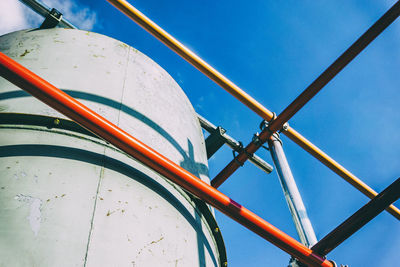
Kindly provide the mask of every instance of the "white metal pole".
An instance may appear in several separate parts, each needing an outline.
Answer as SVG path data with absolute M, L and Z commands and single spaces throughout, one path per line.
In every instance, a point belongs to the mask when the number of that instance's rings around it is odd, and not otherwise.
M 282 147 L 282 143 L 280 139 L 278 134 L 274 134 L 269 141 L 269 145 L 270 151 L 281 185 L 284 192 L 285 198 L 289 207 L 295 226 L 301 242 L 305 245 L 309 247 L 317 243 L 317 239 L 309 218 L 307 214 L 306 209 L 303 202 L 299 191 L 295 182 L 294 178 Z

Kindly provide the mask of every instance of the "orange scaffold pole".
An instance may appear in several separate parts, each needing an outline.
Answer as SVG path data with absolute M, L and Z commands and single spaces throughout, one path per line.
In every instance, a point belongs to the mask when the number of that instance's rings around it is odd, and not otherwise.
M 208 64 L 198 56 L 182 44 L 125 0 L 106 0 L 158 39 L 183 58 L 194 66 L 204 74 L 223 88 L 232 95 L 265 120 L 269 121 L 273 118 L 274 114 L 258 102 L 236 85 Z M 372 199 L 378 194 L 366 184 L 333 159 L 291 127 L 286 127 L 288 128 L 281 132 L 341 177 L 348 182 L 365 195 Z M 385 13 L 380 20 L 383 20 L 386 28 L 399 15 L 400 3 L 396 1 L 396 4 Z M 387 207 L 387 211 L 400 220 L 400 210 L 393 205 Z
M 189 192 L 208 203 L 247 228 L 306 264 L 310 266 L 315 266 L 334 267 L 333 263 L 323 257 L 316 254 L 310 249 L 261 218 L 181 167 L 138 140 L 64 92 L 49 83 L 24 67 L 7 56 L 0 52 L 0 75 L 9 81 L 76 122 L 106 141 L 113 145 L 180 186 Z

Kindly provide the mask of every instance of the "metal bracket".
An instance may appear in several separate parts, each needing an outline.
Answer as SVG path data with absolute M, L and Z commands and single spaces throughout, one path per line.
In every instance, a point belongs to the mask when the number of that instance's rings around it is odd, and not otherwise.
M 233 157 L 235 162 L 241 167 L 245 164 L 243 163 L 242 163 L 239 161 L 237 159 L 236 151 L 234 150 L 232 150 Z M 243 146 L 241 142 L 240 141 L 241 149 L 242 150 L 243 150 Z
M 261 145 L 260 146 L 262 145 L 261 141 L 259 137 L 259 133 L 257 131 L 257 133 L 253 135 L 252 142 L 257 145 Z
M 225 143 L 225 139 L 223 138 L 223 134 L 227 131 L 221 127 L 218 126 L 216 129 L 215 128 L 206 139 L 205 141 L 206 145 L 207 157 L 208 159 L 212 157 Z
M 268 129 L 268 125 L 272 123 L 276 118 L 277 117 L 275 112 L 273 112 L 273 116 L 269 122 L 265 120 L 263 120 L 260 124 L 260 126 L 259 126 L 262 131 L 265 129 L 269 131 L 270 132 L 272 132 Z M 289 127 L 289 123 L 287 122 L 285 123 L 284 123 L 282 127 L 278 132 L 279 133 L 284 132 L 282 131 L 287 131 Z
M 240 153 L 243 148 L 243 144 L 241 142 L 234 139 L 231 136 L 227 135 L 225 129 L 224 132 L 220 134 L 220 137 L 224 139 L 225 144 L 227 144 L 231 149 L 237 153 Z M 266 162 L 261 158 L 255 154 L 254 154 L 249 158 L 250 162 L 268 174 L 272 172 L 273 168 L 271 165 Z M 214 134 L 218 127 L 214 125 L 203 117 L 201 115 L 197 114 L 201 127 L 205 130 L 210 133 L 210 135 Z M 212 140 L 208 140 L 206 139 L 206 140 L 207 155 L 211 155 L 213 154 L 208 151 L 214 146 L 210 145 L 212 144 Z M 265 146 L 261 146 L 264 148 L 268 150 Z M 236 155 L 234 152 L 234 157 L 235 159 Z M 209 143 L 209 145 L 207 145 L 207 143 Z M 223 129 L 222 126 L 221 129 Z
M 289 127 L 289 123 L 287 122 L 283 124 L 282 129 L 279 130 L 279 134 L 280 133 L 284 131 L 287 131 Z
M 40 29 L 46 29 L 55 28 L 60 22 L 62 18 L 62 13 L 57 10 L 58 9 L 52 8 L 50 12 L 46 15 L 45 19 L 42 24 L 41 23 Z
M 288 267 L 306 267 L 308 266 L 303 263 L 302 263 L 295 258 L 292 257 L 289 262 L 289 263 Z M 338 265 L 332 260 L 328 260 L 332 263 L 333 267 L 338 267 Z M 348 267 L 348 265 L 342 265 L 341 263 L 340 267 Z
M 273 112 L 273 116 L 269 122 L 267 120 L 263 119 L 259 126 L 261 131 L 262 131 L 266 130 L 272 134 L 274 133 L 270 131 L 269 127 L 268 127 L 270 123 L 276 119 L 276 117 L 277 117 L 275 112 Z
M 272 136 L 273 139 L 272 140 L 274 139 L 280 143 L 282 147 L 283 145 L 283 143 L 281 139 L 280 140 L 280 135 L 277 131 L 277 133 L 274 133 Z

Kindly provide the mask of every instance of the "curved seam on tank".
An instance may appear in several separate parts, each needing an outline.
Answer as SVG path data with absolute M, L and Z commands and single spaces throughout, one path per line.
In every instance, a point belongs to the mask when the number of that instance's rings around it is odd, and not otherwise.
M 79 135 L 66 132 L 64 132 L 68 130 L 57 130 L 45 128 L 44 126 L 28 127 L 30 126 L 22 126 L 18 127 L 14 126 L 4 126 L 0 125 L 0 128 L 7 129 L 22 129 L 36 131 L 40 131 L 59 134 L 86 140 L 105 147 L 103 156 L 103 160 L 105 160 L 105 151 L 107 148 L 112 150 L 123 154 L 136 161 L 136 160 L 124 152 L 111 146 L 104 143 L 93 140 L 84 136 Z M 211 224 L 197 206 L 196 201 L 187 193 L 178 186 L 161 175 L 158 176 L 161 178 L 174 188 L 177 192 L 183 196 L 186 200 L 193 208 L 195 212 L 199 215 L 201 220 L 204 224 L 213 240 L 214 246 L 215 244 L 217 248 L 218 258 L 220 258 L 220 263 L 224 260 L 220 257 L 222 256 L 218 248 L 219 248 L 218 243 L 215 236 L 213 231 L 211 228 Z M 214 215 L 210 212 L 213 217 L 216 226 L 218 226 L 217 222 Z M 102 171 L 105 166 L 105 161 L 102 165 Z M 99 190 L 100 182 L 99 180 L 98 190 Z M 97 201 L 97 192 L 95 201 Z M 85 265 L 86 263 L 86 254 L 85 256 Z M 208 205 L 205 206 L 209 209 Z M 43 127 L 45 129 L 39 129 Z M 91 228 L 90 232 L 91 233 L 92 229 Z M 220 249 L 224 249 L 224 247 Z M 92 222 L 93 224 L 93 217 Z M 90 233 L 89 237 L 90 238 Z
M 112 150 L 123 154 L 127 156 L 132 159 L 133 159 L 130 155 L 121 150 L 109 145 L 106 143 L 100 142 L 93 139 L 97 139 L 99 138 L 93 137 L 94 138 L 92 139 L 87 137 L 86 138 L 87 135 L 83 136 L 76 134 L 67 132 L 65 132 L 70 130 L 61 130 L 49 129 L 43 126 L 19 126 L 9 125 L 3 126 L 5 125 L 0 125 L 0 129 L 21 129 L 26 130 L 39 131 L 64 135 L 81 139 L 100 145 Z M 193 204 L 194 201 L 192 199 L 182 188 L 178 186 L 161 175 L 162 178 L 172 186 L 176 190 L 196 209 L 197 209 L 196 204 Z
M 188 97 L 184 91 L 170 74 L 157 63 L 153 59 L 142 52 L 125 43 L 118 40 L 105 35 L 93 32 L 89 32 L 79 29 L 73 29 L 76 31 L 86 34 L 91 33 L 89 34 L 97 35 L 108 38 L 123 44 L 129 47 L 128 54 L 128 62 L 125 70 L 125 74 L 123 86 L 123 96 L 125 87 L 125 82 L 127 75 L 128 66 L 131 49 L 140 54 L 146 59 L 153 63 L 156 66 L 176 85 L 176 87 L 180 88 L 183 94 L 182 95 L 185 100 L 184 100 L 191 111 L 195 117 L 195 111 Z M 166 137 L 161 134 L 164 138 L 166 138 L 169 143 L 174 146 L 183 157 L 185 160 L 187 156 L 184 149 L 177 144 L 175 140 L 170 140 Z M 207 164 L 201 163 L 200 169 L 204 175 L 209 176 Z M 119 109 L 118 120 L 117 125 L 119 125 L 120 113 L 123 106 L 122 100 L 119 104 L 120 105 Z M 17 32 L 22 32 L 27 31 L 25 32 L 35 31 L 39 29 L 32 29 L 30 30 L 22 30 Z M 65 29 L 50 29 L 56 31 L 61 31 Z M 16 32 L 12 32 L 11 35 Z M 165 131 L 168 135 L 170 134 Z M 200 131 L 201 133 L 201 126 Z
M 171 135 L 152 120 L 143 114 L 137 111 L 130 107 L 111 99 L 101 96 L 85 92 L 71 90 L 62 88 L 63 91 L 73 97 L 90 101 L 95 102 L 109 106 L 113 108 L 117 108 L 117 105 L 122 108 L 126 108 L 129 112 L 123 111 L 136 118 L 138 117 L 132 114 L 133 113 L 139 115 L 146 119 L 146 122 L 141 121 L 151 128 L 157 132 L 173 146 L 184 159 L 185 160 L 189 159 L 186 152 Z M 6 100 L 4 99 L 23 97 L 27 97 L 32 96 L 24 91 L 12 91 L 10 92 L 0 93 L 0 100 Z M 208 165 L 201 163 L 202 165 L 200 174 L 208 175 Z M 207 170 L 204 173 L 204 167 Z M 96 97 L 96 100 L 92 99 Z
M 25 144 L 23 145 L 15 145 L 7 146 L 6 145 L 7 149 L 3 150 L 1 154 L 6 157 L 11 155 L 7 155 L 13 150 L 8 148 L 13 147 L 25 147 L 27 146 L 32 148 L 37 147 L 47 147 L 37 151 L 41 151 L 41 156 L 43 156 L 43 153 L 52 153 L 52 150 L 49 150 L 49 147 L 53 147 L 53 151 L 58 151 L 59 153 L 60 149 L 73 150 L 80 155 L 83 153 L 87 153 L 93 156 L 97 154 L 101 156 L 101 161 L 104 161 L 104 163 L 97 161 L 101 164 L 95 164 L 99 166 L 104 164 L 104 169 L 108 161 L 114 162 L 110 166 L 114 165 L 116 163 L 120 163 L 126 167 L 136 169 L 124 162 L 122 162 L 113 158 L 110 158 L 104 154 L 103 155 L 95 152 L 83 150 L 78 148 L 64 147 L 60 146 L 48 145 L 39 144 L 41 145 L 31 144 Z M 201 228 L 199 228 L 197 223 L 193 224 L 194 220 L 193 216 L 185 206 L 167 189 L 161 184 L 153 179 L 149 179 L 158 187 L 162 188 L 167 195 L 171 195 L 175 204 L 170 202 L 173 207 L 178 208 L 177 204 L 182 206 L 178 209 L 182 209 L 180 212 L 192 226 L 196 230 L 200 230 L 203 232 Z M 214 262 L 216 263 L 216 256 L 212 250 L 208 241 L 207 237 L 203 234 L 204 238 L 207 249 L 210 253 Z M 160 175 L 153 171 L 158 177 L 168 182 L 162 175 Z M 139 171 L 143 176 L 148 178 L 152 176 Z M 157 192 L 153 186 L 146 186 L 153 191 Z M 74 156 L 73 158 L 67 157 L 67 158 L 75 160 L 80 160 Z M 161 194 L 162 197 L 169 202 L 167 198 L 165 198 L 165 194 Z M 214 238 L 213 233 L 209 233 L 213 240 Z M 126 175 L 125 171 L 120 173 Z M 27 152 L 26 148 L 22 151 Z M 113 168 L 114 171 L 118 169 Z M 193 204 L 189 202 L 190 206 Z M 27 150 L 30 151 L 30 149 Z M 180 191 L 177 192 L 180 193 Z
M 102 165 L 101 167 L 99 179 L 95 196 L 94 206 L 93 209 L 92 216 L 90 224 L 90 229 L 89 233 L 88 238 L 85 255 L 84 262 L 84 267 L 86 267 L 90 244 L 91 239 L 93 230 L 93 225 L 96 211 L 98 195 L 99 193 L 101 182 L 104 176 L 105 166 L 105 152 L 107 148 L 108 147 L 104 147 L 102 161 Z
M 188 200 L 192 197 L 182 190 L 183 191 L 179 193 L 187 199 L 190 204 L 194 209 L 195 213 L 199 214 L 201 219 L 208 229 L 209 232 L 213 238 L 214 244 L 216 243 L 213 236 L 213 232 L 210 228 L 209 224 L 207 220 L 197 206 L 192 200 Z M 117 120 L 118 121 L 117 125 L 119 125 L 121 111 L 122 111 L 123 102 L 122 101 L 124 97 L 125 87 L 125 82 L 127 78 L 128 67 L 131 47 L 129 47 L 128 56 L 123 83 L 123 88 L 118 115 Z M 88 243 L 87 247 L 89 246 L 90 238 L 92 230 L 92 226 L 94 218 L 95 208 L 96 210 L 97 197 L 99 190 L 104 170 L 104 161 L 101 168 L 101 172 L 98 184 L 92 219 L 91 222 L 91 228 L 89 234 Z M 107 147 L 124 154 L 127 154 L 112 147 L 109 147 L 102 143 L 93 141 L 94 140 L 86 139 L 88 140 L 97 144 L 105 146 L 104 151 L 108 148 Z M 86 138 L 71 134 L 60 132 L 48 130 L 47 132 L 62 134 L 85 139 Z M 175 189 L 179 188 L 178 186 L 166 179 L 162 176 L 160 176 L 168 183 L 174 187 Z M 173 78 L 169 74 L 169 73 L 164 70 L 167 75 L 171 77 L 174 82 L 179 86 Z M 88 248 L 87 249 L 85 259 L 85 266 L 86 264 L 86 259 L 88 251 Z M 184 95 L 189 103 L 190 103 L 185 93 Z M 192 109 L 192 113 L 196 114 L 193 108 Z M 201 128 L 202 127 L 198 126 L 200 131 L 201 132 Z M 154 62 L 150 57 L 147 58 Z M 184 154 L 182 155 L 185 157 L 188 155 Z M 39 129 L 31 129 L 34 130 L 41 130 Z M 142 54 L 147 57 L 143 52 Z M 207 172 L 208 169 L 206 165 Z M 208 176 L 208 172 L 206 175 Z M 177 190 L 178 192 L 181 190 Z M 217 251 L 218 253 L 218 248 Z
M 128 47 L 128 51 L 127 60 L 125 68 L 124 78 L 123 79 L 122 92 L 121 96 L 119 109 L 118 111 L 117 122 L 117 126 L 120 126 L 120 118 L 123 105 L 124 94 L 125 90 L 125 84 L 126 82 L 128 69 L 130 56 L 131 52 L 130 54 L 131 47 Z
M 200 219 L 200 220 L 206 227 L 209 233 L 216 248 L 217 255 L 220 260 L 221 265 L 221 267 L 225 260 L 227 259 L 222 259 L 223 256 L 219 250 L 220 246 L 216 239 L 217 239 L 214 234 L 214 232 L 211 228 L 212 223 L 208 221 L 203 212 L 199 209 L 198 204 L 196 204 L 196 197 L 190 195 L 186 192 L 180 187 L 175 184 L 162 176 L 160 176 L 164 178 L 166 182 L 170 184 L 174 189 L 182 195 L 193 208 L 195 213 L 199 215 Z M 211 216 L 213 217 L 215 225 L 218 226 L 218 224 L 215 217 L 211 211 L 209 210 Z M 227 251 L 226 250 L 224 244 L 223 244 L 223 248 L 220 249 Z M 205 204 L 205 208 L 209 209 L 208 204 Z M 222 236 L 221 234 L 221 238 L 222 242 L 223 242 Z M 202 229 L 201 224 L 200 227 Z
M 0 129 L 19 129 L 37 131 L 52 133 L 64 135 L 71 137 L 72 137 L 85 140 L 105 147 L 110 148 L 121 153 L 123 153 L 127 155 L 129 155 L 122 151 L 105 143 L 105 141 L 102 142 L 97 140 L 103 140 L 98 138 L 94 137 L 91 139 L 85 136 L 87 136 L 88 135 L 82 136 L 77 134 L 66 132 L 64 131 L 70 131 L 68 130 L 64 130 L 44 129 L 40 129 L 41 127 L 46 128 L 43 126 L 31 126 L 33 127 L 25 126 L 17 126 L 9 125 L 3 126 L 5 125 L 0 125 Z M 94 141 L 93 139 L 97 138 Z

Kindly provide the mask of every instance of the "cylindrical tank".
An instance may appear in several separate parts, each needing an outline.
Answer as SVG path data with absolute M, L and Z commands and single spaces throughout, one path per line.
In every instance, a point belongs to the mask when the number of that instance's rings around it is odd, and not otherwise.
M 226 266 L 226 256 L 221 235 L 210 208 L 161 176 L 93 135 L 55 111 L 0 77 L 0 266 Z M 130 46 L 108 37 L 90 32 L 68 29 L 51 29 L 47 30 L 26 30 L 8 34 L 0 37 L 0 50 L 54 85 L 75 98 L 165 156 L 205 181 L 209 182 L 207 160 L 202 132 L 193 108 L 180 87 L 163 69 L 145 55 Z

